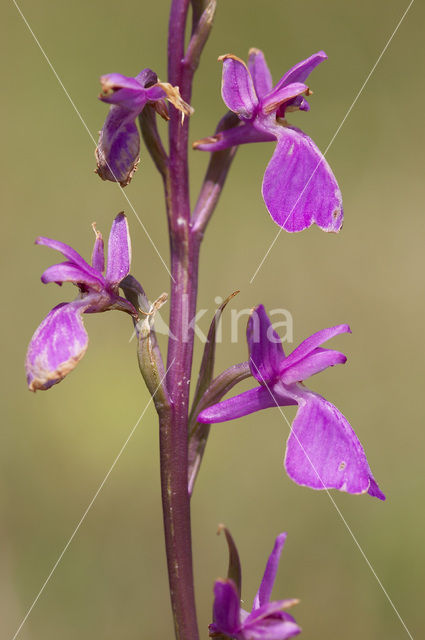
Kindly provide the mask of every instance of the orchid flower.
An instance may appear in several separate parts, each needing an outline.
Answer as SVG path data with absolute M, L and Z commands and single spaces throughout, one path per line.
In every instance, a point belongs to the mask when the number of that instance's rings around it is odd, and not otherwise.
M 265 571 L 258 591 L 254 599 L 252 610 L 248 612 L 241 608 L 239 586 L 231 579 L 221 579 L 216 581 L 214 588 L 213 622 L 209 628 L 211 638 L 231 638 L 235 640 L 285 640 L 299 634 L 301 630 L 291 615 L 284 610 L 297 603 L 294 599 L 290 600 L 270 601 L 272 591 L 278 568 L 280 557 L 286 538 L 286 533 L 282 533 L 276 539 L 273 550 L 268 559 Z
M 136 318 L 138 313 L 131 303 L 118 295 L 119 284 L 129 273 L 131 257 L 131 248 L 127 220 L 124 214 L 120 212 L 114 220 L 109 237 L 107 269 L 104 276 L 104 247 L 102 235 L 93 227 L 96 235 L 92 256 L 92 265 L 88 264 L 73 248 L 61 242 L 43 237 L 36 238 L 36 244 L 47 246 L 60 252 L 65 256 L 66 261 L 49 267 L 41 276 L 41 281 L 46 284 L 53 281 L 61 286 L 64 282 L 71 282 L 79 288 L 80 294 L 76 300 L 68 303 L 62 303 L 53 308 L 39 326 L 31 339 L 27 352 L 26 363 L 27 382 L 31 391 L 44 390 L 59 382 L 74 368 L 85 353 L 88 345 L 88 337 L 82 318 L 82 313 L 96 313 L 114 309 L 122 310 Z
M 123 187 L 130 182 L 139 162 L 140 142 L 140 137 L 135 121 L 147 104 L 151 104 L 163 118 L 168 119 L 168 112 L 165 98 L 185 115 L 190 115 L 193 110 L 181 99 L 178 87 L 173 87 L 168 83 L 159 83 L 155 73 L 149 69 L 144 69 L 135 77 L 129 77 L 115 73 L 101 76 L 102 93 L 98 96 L 100 100 L 111 105 L 109 112 L 100 134 L 98 145 L 96 149 L 97 167 L 96 171 L 102 179 L 117 182 Z
M 312 70 L 328 56 L 321 51 L 292 67 L 273 88 L 271 75 L 263 53 L 257 49 L 250 49 L 247 67 L 240 58 L 230 54 L 218 58 L 223 62 L 222 97 L 227 107 L 239 117 L 240 123 L 234 127 L 194 143 L 194 148 L 204 151 L 216 151 L 251 142 L 277 141 L 276 148 L 264 174 L 262 192 L 266 206 L 273 220 L 286 231 L 297 232 L 316 224 L 326 232 L 339 232 L 343 219 L 342 199 L 339 187 L 329 165 L 311 138 L 299 129 L 289 124 L 286 118 L 288 112 L 298 109 L 307 112 L 310 107 L 305 97 L 311 93 L 305 82 Z
M 374 479 L 361 444 L 347 420 L 337 408 L 321 396 L 307 389 L 301 382 L 331 366 L 345 363 L 347 357 L 338 351 L 322 348 L 322 344 L 336 335 L 350 331 L 349 326 L 344 324 L 319 331 L 305 340 L 289 355 L 285 356 L 279 337 L 273 328 L 264 308 L 262 304 L 254 309 L 249 319 L 247 329 L 251 373 L 258 382 L 259 386 L 216 404 L 202 411 L 197 420 L 202 423 L 216 423 L 235 419 L 266 408 L 281 406 L 298 405 L 297 411 L 287 443 L 285 462 L 286 473 L 297 484 L 317 489 L 336 489 L 354 494 L 367 493 L 382 500 L 386 499 Z

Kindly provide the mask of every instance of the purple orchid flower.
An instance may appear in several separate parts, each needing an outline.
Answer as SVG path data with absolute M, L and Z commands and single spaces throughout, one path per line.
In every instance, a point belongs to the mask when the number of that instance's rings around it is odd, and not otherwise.
M 135 121 L 147 104 L 151 104 L 164 119 L 168 119 L 168 112 L 165 99 L 171 102 L 184 115 L 190 115 L 193 110 L 181 99 L 178 88 L 166 83 L 159 82 L 155 73 L 149 69 L 144 69 L 135 77 L 129 77 L 116 73 L 105 75 L 101 77 L 102 92 L 98 98 L 102 101 L 111 105 L 108 115 L 100 134 L 98 145 L 96 149 L 97 167 L 96 171 L 102 179 L 117 182 L 123 187 L 130 182 L 139 162 L 140 142 L 139 134 Z
M 302 381 L 330 366 L 346 363 L 346 356 L 338 351 L 322 348 L 322 344 L 336 335 L 350 331 L 349 326 L 343 324 L 320 331 L 305 340 L 289 355 L 285 356 L 279 337 L 273 328 L 264 308 L 261 304 L 253 311 L 248 322 L 247 331 L 251 373 L 261 385 L 210 407 L 200 413 L 197 420 L 202 423 L 215 423 L 235 419 L 269 407 L 298 405 L 297 413 L 292 425 L 286 448 L 285 467 L 290 478 L 298 484 L 316 489 L 336 489 L 354 494 L 366 493 L 385 501 L 385 496 L 379 488 L 372 474 L 362 446 L 347 420 L 336 407 L 319 395 L 304 387 Z
M 277 141 L 277 146 L 264 174 L 262 193 L 266 206 L 274 221 L 288 232 L 302 231 L 315 223 L 326 232 L 338 232 L 342 226 L 343 214 L 341 193 L 331 169 L 321 152 L 310 138 L 299 129 L 288 124 L 286 113 L 298 109 L 306 111 L 310 108 L 305 96 L 311 93 L 305 82 L 312 70 L 328 56 L 321 51 L 292 67 L 273 88 L 271 75 L 263 53 L 256 48 L 249 51 L 248 67 L 236 56 L 228 54 L 218 59 L 223 61 L 222 96 L 227 107 L 238 115 L 241 122 L 235 127 L 194 143 L 194 148 L 206 151 L 216 151 L 251 142 Z
M 209 627 L 210 637 L 221 638 L 231 638 L 237 640 L 285 640 L 299 634 L 301 629 L 295 622 L 294 618 L 283 610 L 299 602 L 295 599 L 290 600 L 270 601 L 272 591 L 279 564 L 280 557 L 286 538 L 286 533 L 282 533 L 276 539 L 273 550 L 268 560 L 263 578 L 254 600 L 251 612 L 246 611 L 240 607 L 240 593 L 234 581 L 230 579 L 220 579 L 215 582 L 214 591 L 215 596 L 213 608 L 213 617 L 214 621 Z
M 43 283 L 54 282 L 61 286 L 64 282 L 71 282 L 79 288 L 80 296 L 72 302 L 60 304 L 53 308 L 39 326 L 32 338 L 27 351 L 26 364 L 27 381 L 31 391 L 44 390 L 61 381 L 69 372 L 73 370 L 86 351 L 88 344 L 88 336 L 83 324 L 82 313 L 96 313 L 114 309 L 125 311 L 137 319 L 138 313 L 131 303 L 118 295 L 119 284 L 129 273 L 131 257 L 131 247 L 126 216 L 121 212 L 114 220 L 109 237 L 107 269 L 104 276 L 104 248 L 102 235 L 93 226 L 96 236 L 92 256 L 92 265 L 88 264 L 74 249 L 64 243 L 43 237 L 38 237 L 35 243 L 60 251 L 68 260 L 50 267 L 40 276 Z

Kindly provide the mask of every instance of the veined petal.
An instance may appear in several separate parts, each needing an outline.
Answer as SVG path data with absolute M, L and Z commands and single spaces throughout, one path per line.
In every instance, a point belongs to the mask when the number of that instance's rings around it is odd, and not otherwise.
M 277 111 L 278 107 L 305 93 L 308 89 L 307 85 L 300 83 L 291 83 L 291 84 L 283 86 L 279 88 L 275 88 L 261 99 L 261 111 L 266 115 Z
M 272 619 L 274 618 L 267 619 L 267 618 L 259 621 L 249 626 L 241 637 L 244 640 L 286 640 L 300 633 L 301 629 L 294 621 L 288 620 Z
M 239 627 L 240 621 L 239 615 L 240 607 L 239 597 L 234 583 L 230 580 L 216 580 L 214 587 L 213 623 L 212 627 L 217 631 L 231 636 L 237 632 Z
M 222 97 L 227 107 L 244 119 L 249 119 L 253 116 L 258 103 L 252 78 L 247 67 L 243 61 L 235 56 L 230 54 L 219 57 L 219 60 L 223 62 L 222 87 Z
M 342 353 L 335 350 L 317 348 L 303 359 L 288 368 L 285 367 L 284 373 L 280 377 L 281 381 L 287 385 L 297 382 L 301 382 L 331 366 L 338 364 L 344 364 L 348 358 Z
M 61 381 L 69 372 L 73 370 L 86 351 L 88 344 L 88 336 L 83 324 L 81 316 L 87 305 L 86 301 L 79 300 L 71 303 L 62 303 L 52 309 L 36 330 L 29 344 L 26 360 L 26 369 L 28 385 L 31 391 L 44 390 Z
M 121 212 L 114 219 L 109 237 L 108 248 L 108 255 L 106 275 L 106 281 L 112 285 L 118 285 L 121 280 L 127 276 L 130 270 L 131 256 L 131 247 L 130 238 L 127 220 L 125 214 Z
M 237 126 L 220 132 L 213 136 L 193 142 L 193 148 L 198 150 L 211 152 L 218 151 L 231 147 L 254 142 L 264 142 L 273 141 L 277 138 L 272 134 L 264 130 L 260 130 L 255 127 L 249 122 L 245 122 Z
M 327 232 L 339 232 L 343 221 L 342 198 L 338 185 L 330 167 L 324 157 L 311 139 L 300 131 L 293 128 L 283 126 L 277 131 L 278 143 L 264 175 L 262 189 L 263 197 L 268 210 L 276 224 L 290 232 L 302 231 L 314 223 Z
M 71 262 L 65 262 L 53 265 L 45 270 L 41 277 L 41 281 L 46 284 L 52 282 L 54 282 L 60 285 L 64 282 L 71 282 L 77 285 L 82 284 L 86 285 L 88 288 L 100 291 L 104 288 L 105 283 L 101 274 L 95 277 L 83 270 L 78 266 Z
M 276 375 L 281 367 L 285 357 L 280 337 L 273 328 L 263 305 L 259 305 L 252 311 L 247 324 L 247 339 L 250 356 L 250 366 L 252 374 L 261 384 L 271 381 Z
M 110 104 L 118 105 L 130 111 L 135 111 L 137 116 L 140 113 L 148 101 L 162 98 L 165 96 L 164 91 L 157 87 L 145 88 L 138 78 L 128 77 L 117 73 L 113 73 L 102 76 L 100 80 L 102 88 L 102 92 L 99 97 L 103 102 Z
M 96 224 L 93 222 L 92 227 L 95 234 L 95 241 L 92 253 L 92 265 L 95 270 L 103 274 L 104 268 L 104 244 L 102 234 L 96 228 Z
M 64 255 L 64 257 L 77 266 L 89 276 L 96 279 L 101 282 L 104 280 L 101 274 L 100 274 L 82 258 L 78 252 L 68 245 L 59 241 L 40 236 L 35 239 L 35 244 L 48 247 L 58 251 Z
M 117 182 L 123 187 L 130 182 L 139 162 L 140 140 L 135 121 L 139 111 L 132 111 L 113 104 L 110 109 L 99 137 L 99 142 L 96 149 L 97 167 L 96 171 L 102 179 Z
M 316 66 L 328 58 L 324 51 L 320 51 L 297 64 L 284 74 L 284 76 L 280 79 L 275 88 L 277 89 L 295 82 L 304 82 Z
M 258 609 L 270 602 L 271 595 L 279 564 L 281 554 L 287 535 L 286 533 L 281 533 L 276 539 L 272 552 L 269 556 L 264 574 L 258 591 L 254 599 L 253 610 Z
M 207 424 L 223 422 L 239 418 L 260 410 L 280 405 L 285 406 L 297 403 L 289 398 L 286 400 L 275 400 L 266 387 L 260 386 L 218 403 L 202 411 L 197 418 L 198 422 Z
M 297 387 L 296 395 L 299 408 L 291 429 L 291 433 L 288 439 L 285 460 L 285 468 L 290 478 L 298 484 L 316 489 L 336 489 L 354 494 L 369 493 L 381 499 L 386 499 L 374 479 L 361 444 L 347 420 L 336 407 L 317 394 Z
M 251 75 L 258 98 L 261 99 L 266 94 L 271 91 L 273 85 L 272 82 L 272 77 L 263 53 L 261 50 L 252 47 L 249 52 L 248 63 L 248 68 Z
M 281 373 L 282 373 L 303 359 L 310 354 L 315 351 L 315 349 L 337 335 L 344 333 L 352 333 L 348 324 L 341 324 L 318 331 L 311 336 L 300 343 L 285 359 L 281 368 Z

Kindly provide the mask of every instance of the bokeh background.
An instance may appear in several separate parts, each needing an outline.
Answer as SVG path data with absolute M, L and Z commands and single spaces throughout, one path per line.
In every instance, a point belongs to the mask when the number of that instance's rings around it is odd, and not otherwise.
M 242 289 L 232 308 L 240 310 L 261 302 L 270 308 L 284 307 L 293 314 L 295 343 L 323 327 L 349 321 L 354 334 L 335 339 L 332 345 L 348 354 L 347 366 L 331 369 L 311 381 L 311 386 L 336 404 L 351 421 L 364 445 L 372 468 L 388 498 L 387 503 L 333 492 L 333 498 L 414 637 L 423 629 L 425 515 L 424 511 L 424 208 L 423 43 L 424 5 L 415 2 L 327 154 L 345 196 L 345 225 L 338 237 L 312 229 L 296 236 L 282 233 L 253 283 L 248 282 L 277 232 L 260 196 L 261 176 L 272 151 L 271 143 L 240 148 L 219 207 L 206 236 L 201 265 L 200 306 L 209 310 L 200 323 L 206 330 L 217 297 Z M 39 233 L 62 240 L 90 256 L 93 219 L 107 235 L 114 214 L 123 209 L 128 213 L 133 243 L 133 270 L 152 298 L 169 289 L 168 275 L 118 187 L 94 176 L 93 143 L 12 2 L 2 3 L 2 146 L 1 163 L 3 312 L 1 385 L 3 413 L 0 454 L 0 637 L 11 639 L 148 400 L 137 366 L 129 319 L 117 313 L 86 317 L 91 347 L 75 373 L 47 393 L 28 394 L 23 369 L 26 346 L 37 325 L 52 306 L 75 295 L 71 287 L 41 286 L 39 275 L 58 256 L 32 243 Z M 215 577 L 226 572 L 225 540 L 215 536 L 218 522 L 226 522 L 239 545 L 244 571 L 243 596 L 249 606 L 277 532 L 289 531 L 274 595 L 301 598 L 296 614 L 306 639 L 399 639 L 409 637 L 327 495 L 295 486 L 284 474 L 282 463 L 288 427 L 276 409 L 214 427 L 193 502 L 194 555 L 201 636 L 206 639 Z M 21 640 L 172 638 L 160 505 L 157 428 L 154 410 L 149 408 L 20 633 Z M 250 46 L 263 47 L 276 80 L 291 65 L 323 47 L 330 58 L 311 76 L 311 112 L 291 117 L 325 149 L 407 6 L 407 0 L 341 1 L 219 1 L 216 23 L 198 74 L 193 97 L 192 140 L 212 133 L 222 112 L 218 55 L 229 52 L 245 57 Z M 93 136 L 100 130 L 107 108 L 96 99 L 100 74 L 115 71 L 134 76 L 142 67 L 152 66 L 164 80 L 168 1 L 20 1 L 21 8 Z M 160 181 L 146 152 L 127 194 L 165 260 L 169 257 Z M 228 313 L 217 355 L 217 371 L 247 357 L 245 342 L 230 343 Z M 191 155 L 194 199 L 207 162 L 207 154 Z M 202 344 L 198 343 L 195 364 L 199 362 Z

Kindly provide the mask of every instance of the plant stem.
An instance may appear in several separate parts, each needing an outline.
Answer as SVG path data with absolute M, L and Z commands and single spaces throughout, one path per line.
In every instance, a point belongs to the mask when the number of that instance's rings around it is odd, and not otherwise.
M 171 600 L 175 630 L 177 640 L 198 640 L 198 635 L 193 579 L 190 510 L 190 498 L 188 492 L 188 407 L 193 348 L 193 331 L 190 327 L 190 320 L 194 317 L 196 308 L 199 242 L 191 233 L 187 151 L 188 135 L 188 120 L 181 122 L 180 113 L 171 108 L 169 128 L 169 146 L 168 179 L 164 180 L 170 237 L 171 267 L 170 334 L 168 347 L 167 378 L 166 382 L 172 404 L 171 411 L 160 415 L 160 448 L 161 482 L 164 527 Z M 174 86 L 179 86 L 183 99 L 190 102 L 192 74 L 182 63 L 184 56 L 184 40 L 189 0 L 172 0 L 170 14 L 168 44 L 168 80 Z

